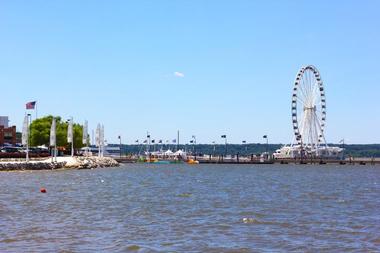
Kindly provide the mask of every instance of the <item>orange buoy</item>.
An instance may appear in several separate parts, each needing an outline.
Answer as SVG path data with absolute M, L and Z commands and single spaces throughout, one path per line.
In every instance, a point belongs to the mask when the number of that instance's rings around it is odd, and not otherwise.
M 45 188 L 40 188 L 40 192 L 42 193 L 46 193 L 47 192 Z

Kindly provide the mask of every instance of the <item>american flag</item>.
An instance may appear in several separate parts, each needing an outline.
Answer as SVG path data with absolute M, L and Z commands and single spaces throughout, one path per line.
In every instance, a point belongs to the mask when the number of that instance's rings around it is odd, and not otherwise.
M 35 109 L 36 103 L 38 101 L 34 101 L 26 103 L 26 109 L 28 110 L 32 109 L 31 110 Z

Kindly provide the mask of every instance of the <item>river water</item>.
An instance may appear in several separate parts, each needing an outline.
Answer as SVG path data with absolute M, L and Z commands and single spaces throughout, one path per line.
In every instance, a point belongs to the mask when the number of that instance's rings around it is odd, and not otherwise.
M 380 167 L 376 166 L 246 165 L 168 165 L 126 164 L 118 168 L 83 170 L 17 172 L 0 172 L 0 252 L 232 252 L 380 252 Z M 40 187 L 45 187 L 48 193 L 40 193 Z

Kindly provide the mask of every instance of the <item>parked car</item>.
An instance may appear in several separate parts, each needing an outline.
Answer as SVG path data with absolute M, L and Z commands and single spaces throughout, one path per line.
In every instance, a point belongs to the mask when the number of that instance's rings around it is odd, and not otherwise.
M 21 151 L 21 149 L 17 147 L 2 147 L 0 150 L 0 152 L 5 153 L 20 153 Z
M 31 154 L 35 154 L 39 156 L 49 156 L 50 154 L 48 149 L 41 148 L 35 147 L 31 147 L 29 150 L 29 151 Z

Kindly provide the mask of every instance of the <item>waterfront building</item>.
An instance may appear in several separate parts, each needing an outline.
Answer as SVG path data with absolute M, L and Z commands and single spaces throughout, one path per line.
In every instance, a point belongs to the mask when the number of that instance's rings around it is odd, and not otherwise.
M 5 127 L 2 125 L 0 125 L 0 146 L 2 146 L 5 144 L 10 144 L 15 145 L 16 143 L 16 126 L 9 127 Z

